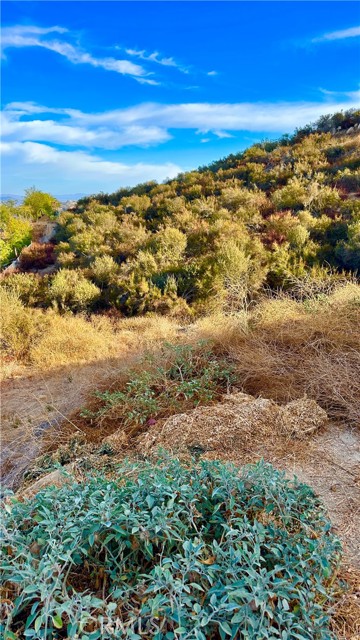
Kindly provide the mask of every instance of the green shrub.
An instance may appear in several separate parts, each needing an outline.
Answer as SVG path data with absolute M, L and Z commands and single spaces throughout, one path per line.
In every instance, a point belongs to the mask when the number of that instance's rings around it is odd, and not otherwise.
M 360 170 L 351 171 L 351 170 L 347 168 L 342 171 L 339 171 L 336 176 L 336 185 L 348 192 L 354 192 L 360 190 Z
M 100 296 L 100 289 L 93 283 L 86 279 L 80 271 L 75 270 L 61 269 L 53 278 L 49 290 L 49 294 L 50 298 L 60 310 L 64 310 L 68 309 L 74 311 L 84 310 L 92 306 Z
M 20 253 L 23 248 L 31 242 L 31 236 L 32 226 L 30 221 L 23 218 L 21 214 L 20 208 L 13 203 L 0 203 L 0 267 L 8 265 Z
M 36 220 L 44 216 L 51 218 L 53 218 L 57 209 L 60 204 L 51 194 L 37 190 L 33 187 L 25 190 L 25 197 L 23 203 L 23 209 L 31 219 Z
M 0 287 L 13 294 L 26 306 L 34 306 L 46 304 L 47 290 L 47 277 L 38 275 L 33 273 L 10 273 L 0 281 Z
M 100 476 L 87 476 L 86 481 L 43 490 L 30 500 L 22 502 L 14 498 L 6 498 L 2 529 L 3 577 L 8 613 L 2 629 L 4 640 L 14 640 L 19 637 L 42 639 L 76 638 L 80 640 L 91 640 L 116 638 L 172 640 L 245 639 L 329 640 L 334 637 L 329 628 L 328 604 L 331 600 L 340 553 L 339 543 L 332 534 L 322 506 L 310 488 L 296 480 L 290 481 L 268 464 L 261 463 L 243 470 L 217 462 L 180 464 L 177 460 L 162 459 L 154 465 L 148 462 L 120 464 L 113 481 Z
M 157 418 L 191 408 L 201 404 L 208 403 L 217 398 L 228 389 L 233 379 L 232 368 L 230 364 L 224 360 L 216 357 L 209 346 L 202 342 L 195 347 L 188 345 L 165 345 L 165 350 L 160 359 L 160 355 L 146 357 L 141 368 L 129 372 L 129 380 L 123 389 L 113 391 L 97 392 L 96 397 L 100 400 L 101 406 L 95 413 L 84 409 L 83 415 L 98 418 L 105 416 L 116 420 L 119 425 L 136 427 L 145 424 L 147 420 Z
M 91 274 L 93 278 L 98 286 L 103 287 L 108 285 L 113 282 L 117 275 L 119 270 L 119 267 L 111 256 L 104 255 L 102 256 L 97 256 L 91 266 Z
M 297 177 L 293 177 L 288 181 L 287 185 L 282 188 L 275 191 L 272 195 L 272 201 L 275 207 L 280 210 L 287 209 L 300 209 L 305 205 L 307 198 L 307 191 L 305 183 Z
M 182 232 L 175 228 L 167 227 L 158 232 L 153 240 L 149 244 L 159 262 L 162 267 L 167 267 L 171 265 L 176 265 L 181 259 L 187 243 L 186 236 Z

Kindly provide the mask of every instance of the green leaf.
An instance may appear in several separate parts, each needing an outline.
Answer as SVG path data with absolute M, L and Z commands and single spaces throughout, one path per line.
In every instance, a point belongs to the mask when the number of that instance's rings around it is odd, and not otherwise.
M 39 591 L 39 587 L 35 585 L 26 585 L 28 586 L 24 587 L 23 592 L 25 594 L 29 594 L 36 593 Z
M 221 621 L 219 624 L 221 628 L 224 632 L 226 634 L 231 636 L 232 635 L 232 631 L 230 626 L 227 622 Z
M 287 611 L 289 610 L 289 604 L 287 600 L 285 599 L 282 600 L 282 605 L 284 610 Z
M 52 617 L 52 618 L 54 626 L 58 629 L 61 629 L 63 626 L 63 622 L 61 616 L 58 614 Z
M 40 629 L 42 624 L 43 618 L 43 616 L 41 615 L 37 617 L 34 624 L 34 628 L 37 633 Z

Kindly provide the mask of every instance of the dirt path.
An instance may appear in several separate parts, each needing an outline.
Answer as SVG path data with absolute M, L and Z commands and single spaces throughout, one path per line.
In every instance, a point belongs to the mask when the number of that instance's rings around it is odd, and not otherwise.
M 1 386 L 1 445 L 0 456 L 2 471 L 2 481 L 6 486 L 14 487 L 26 468 L 41 452 L 44 442 L 54 437 L 59 426 L 67 422 L 74 411 L 84 406 L 89 395 L 103 384 L 108 377 L 114 375 L 114 370 L 119 370 L 124 362 L 120 358 L 112 360 L 98 361 L 81 365 L 73 365 L 52 370 L 48 373 L 34 373 L 28 376 L 4 380 Z M 127 360 L 126 367 L 130 366 Z
M 288 474 L 295 475 L 302 481 L 311 486 L 317 494 L 321 497 L 327 508 L 335 530 L 343 541 L 346 558 L 352 565 L 360 569 L 360 433 L 358 429 L 331 424 L 327 426 L 323 432 L 316 435 L 308 442 L 304 442 L 305 452 L 300 456 L 289 448 L 288 455 L 268 460 L 276 466 L 285 470 Z
M 340 575 L 347 584 L 349 590 L 339 598 L 333 611 L 336 634 L 339 640 L 360 640 L 360 433 L 359 429 L 331 424 L 303 444 L 305 451 L 300 454 L 297 449 L 290 448 L 285 456 L 269 458 L 270 462 L 290 475 L 295 475 L 302 481 L 311 486 L 324 502 L 334 529 L 343 544 L 343 557 Z

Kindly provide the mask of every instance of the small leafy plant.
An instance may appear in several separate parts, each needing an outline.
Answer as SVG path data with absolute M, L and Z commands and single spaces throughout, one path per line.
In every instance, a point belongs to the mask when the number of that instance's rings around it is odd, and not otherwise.
M 324 640 L 335 638 L 330 631 L 328 610 L 340 556 L 339 542 L 332 534 L 323 507 L 310 488 L 296 480 L 290 481 L 271 466 L 262 462 L 241 470 L 219 462 L 182 463 L 164 456 L 154 462 L 123 462 L 112 480 L 92 475 L 83 482 L 64 485 L 61 489 L 47 488 L 25 503 L 9 496 L 5 499 L 2 526 L 2 578 L 5 614 L 2 629 L 4 640 L 75 638 L 79 640 L 111 639 L 115 638 L 173 640 L 239 639 Z
M 83 417 L 115 419 L 119 425 L 139 427 L 143 425 L 150 419 L 155 419 L 204 404 L 216 399 L 229 388 L 234 380 L 233 369 L 229 362 L 217 357 L 209 345 L 201 341 L 197 346 L 166 344 L 162 356 L 147 356 L 144 360 L 142 370 L 137 369 L 130 373 L 130 378 L 123 389 L 95 393 L 100 402 L 100 407 L 95 411 L 83 410 Z

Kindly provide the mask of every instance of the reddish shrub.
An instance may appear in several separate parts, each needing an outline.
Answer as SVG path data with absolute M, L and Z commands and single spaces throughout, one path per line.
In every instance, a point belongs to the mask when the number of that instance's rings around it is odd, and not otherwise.
M 27 247 L 22 250 L 20 257 L 20 266 L 22 270 L 41 269 L 45 268 L 55 262 L 54 245 L 51 243 L 46 243 L 42 244 L 33 242 Z

